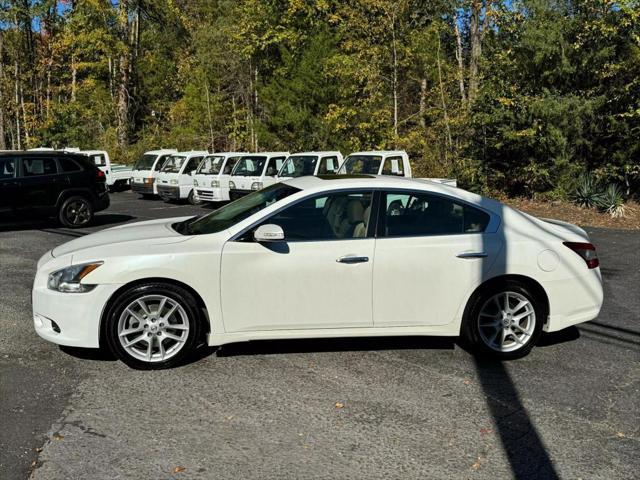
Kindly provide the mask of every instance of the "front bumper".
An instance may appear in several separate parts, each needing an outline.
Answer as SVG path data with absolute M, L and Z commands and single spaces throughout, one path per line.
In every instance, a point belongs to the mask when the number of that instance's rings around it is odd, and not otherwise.
M 252 190 L 231 189 L 229 193 L 230 199 L 230 200 L 234 200 L 240 198 L 249 194 L 253 192 L 253 190 Z
M 164 199 L 180 200 L 180 186 L 157 185 L 158 195 Z
M 100 324 L 103 310 L 108 300 L 120 286 L 115 284 L 101 285 L 96 286 L 91 292 L 83 293 L 62 293 L 48 289 L 46 285 L 46 278 L 36 278 L 32 294 L 34 329 L 41 338 L 60 345 L 89 348 L 99 348 Z
M 135 193 L 146 195 L 151 195 L 155 193 L 154 190 L 154 185 L 152 184 L 146 183 L 141 183 L 131 182 L 131 190 Z
M 229 199 L 224 197 L 221 188 L 215 188 L 199 187 L 195 187 L 195 192 L 198 198 L 203 201 L 212 202 L 216 202 L 225 201 Z

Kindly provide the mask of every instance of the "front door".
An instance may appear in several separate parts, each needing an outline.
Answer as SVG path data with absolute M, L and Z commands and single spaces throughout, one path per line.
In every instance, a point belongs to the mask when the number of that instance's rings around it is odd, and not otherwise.
M 15 207 L 18 193 L 17 167 L 17 159 L 14 157 L 0 157 L 0 213 L 10 211 Z
M 19 208 L 43 208 L 55 206 L 59 195 L 66 185 L 66 175 L 59 175 L 55 158 L 51 157 L 30 157 L 21 157 L 20 188 Z
M 479 284 L 498 254 L 501 246 L 496 234 L 484 233 L 491 219 L 488 213 L 448 197 L 421 192 L 388 192 L 381 196 L 378 223 L 378 237 L 376 241 L 373 284 L 374 325 L 378 327 L 395 326 L 444 325 L 453 321 L 469 290 Z
M 368 220 L 372 198 L 371 191 L 351 191 L 317 196 L 295 203 L 260 223 L 280 225 L 285 233 L 285 241 L 260 244 L 253 240 L 253 231 L 259 224 L 237 239 L 226 243 L 222 253 L 221 278 L 221 292 L 224 324 L 227 332 L 368 327 L 372 327 L 372 284 L 374 241 L 368 230 Z

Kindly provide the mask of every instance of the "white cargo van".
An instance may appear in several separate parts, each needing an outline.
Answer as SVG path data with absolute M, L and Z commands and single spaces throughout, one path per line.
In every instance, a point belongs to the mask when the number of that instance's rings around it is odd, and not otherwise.
M 193 204 L 197 203 L 193 186 L 193 175 L 203 159 L 209 153 L 206 151 L 187 151 L 175 153 L 169 156 L 165 161 L 157 177 L 157 192 L 164 201 L 177 201 L 186 199 Z
M 236 164 L 233 169 L 229 183 L 230 199 L 233 200 L 243 196 L 253 191 L 262 189 L 277 182 L 276 176 L 289 154 L 289 152 L 262 152 L 253 154 L 246 154 L 241 157 Z
M 158 194 L 156 182 L 157 175 L 168 156 L 178 151 L 174 149 L 161 149 L 146 152 L 137 160 L 132 169 L 131 186 L 132 191 L 140 194 L 144 197 L 149 197 Z
M 229 201 L 229 180 L 231 176 L 231 171 L 241 156 L 246 155 L 246 153 L 234 152 L 223 152 L 211 154 L 205 157 L 196 171 L 193 177 L 193 182 L 196 193 L 197 200 L 208 202 L 216 202 Z
M 343 157 L 341 153 L 337 151 L 321 151 L 319 152 L 304 152 L 291 154 L 287 159 L 278 173 L 277 180 L 280 181 L 302 176 L 312 175 L 312 176 L 332 174 L 336 175 L 343 161 Z

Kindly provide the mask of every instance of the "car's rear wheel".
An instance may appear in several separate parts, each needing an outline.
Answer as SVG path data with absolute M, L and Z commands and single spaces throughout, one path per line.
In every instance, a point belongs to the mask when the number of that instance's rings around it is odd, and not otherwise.
M 94 213 L 92 204 L 87 198 L 80 196 L 73 196 L 64 200 L 58 211 L 58 220 L 63 226 L 71 228 L 78 228 L 86 226 L 92 221 Z
M 544 303 L 521 282 L 507 280 L 487 289 L 482 290 L 471 299 L 464 323 L 462 334 L 465 341 L 475 352 L 503 359 L 511 359 L 520 358 L 527 355 L 536 344 L 541 334 L 546 313 Z
M 201 336 L 201 319 L 196 301 L 191 293 L 179 286 L 163 283 L 150 283 L 133 287 L 127 290 L 117 299 L 106 320 L 106 338 L 110 349 L 117 357 L 133 368 L 142 369 L 159 369 L 175 367 L 185 362 L 197 347 Z

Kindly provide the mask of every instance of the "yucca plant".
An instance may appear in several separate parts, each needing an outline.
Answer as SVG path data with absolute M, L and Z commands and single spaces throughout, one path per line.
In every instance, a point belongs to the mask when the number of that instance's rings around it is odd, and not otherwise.
M 602 191 L 598 182 L 594 178 L 592 174 L 588 172 L 583 172 L 578 178 L 575 185 L 575 189 L 571 197 L 573 201 L 581 207 L 588 208 L 599 206 L 603 195 Z
M 625 214 L 624 197 L 622 190 L 617 184 L 610 184 L 602 194 L 598 200 L 598 204 L 597 205 L 600 210 L 609 214 L 614 218 L 624 217 Z

